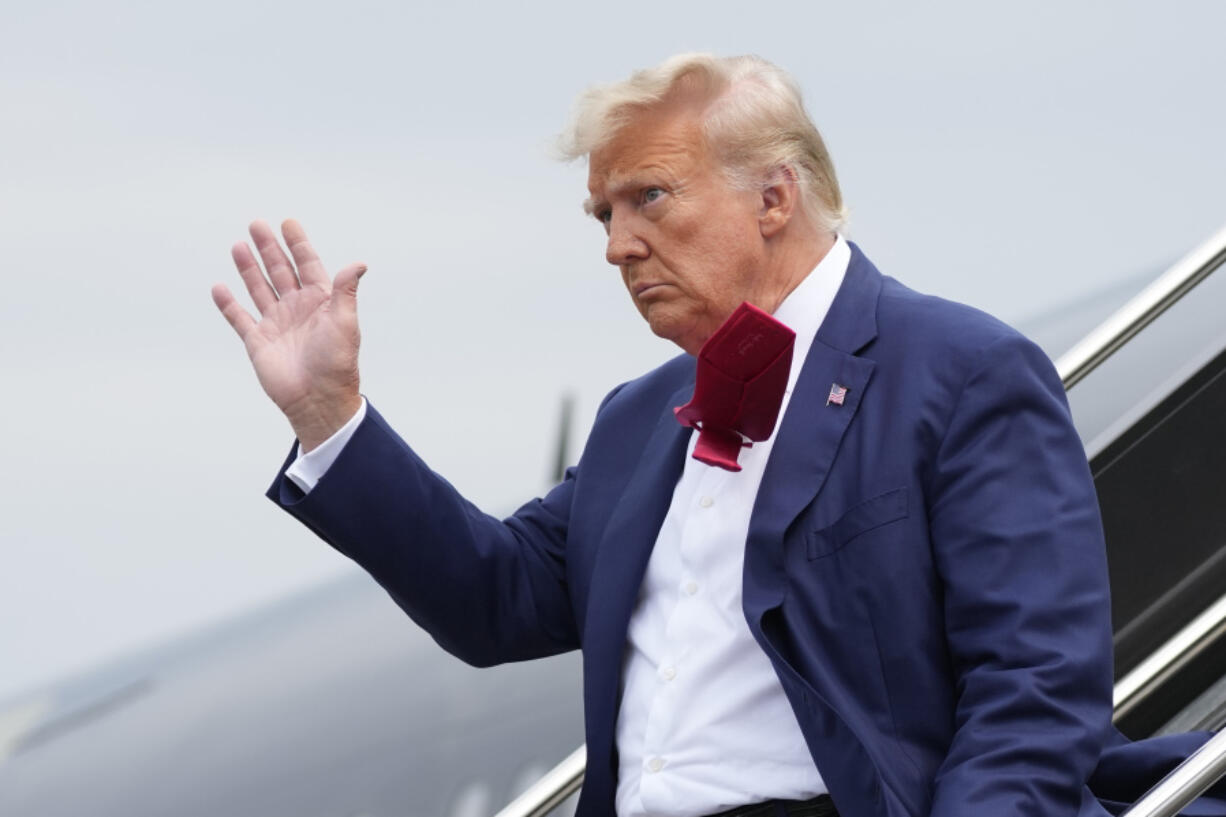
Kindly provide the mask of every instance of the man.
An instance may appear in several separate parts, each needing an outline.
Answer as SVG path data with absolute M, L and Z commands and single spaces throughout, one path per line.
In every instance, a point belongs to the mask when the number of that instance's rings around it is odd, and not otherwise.
M 1055 373 L 1039 349 L 1006 326 L 969 308 L 914 293 L 881 273 L 838 233 L 843 205 L 830 160 L 787 75 L 763 60 L 685 55 L 583 97 L 565 149 L 590 160 L 588 211 L 608 230 L 607 254 L 653 332 L 674 342 L 686 353 L 609 394 L 601 407 L 580 462 L 551 493 L 501 521 L 482 514 L 427 468 L 358 392 L 356 294 L 361 265 L 345 267 L 330 281 L 296 222 L 283 225 L 292 265 L 265 224 L 250 231 L 268 276 L 244 243 L 233 258 L 262 319 L 256 322 L 221 285 L 213 299 L 245 343 L 262 386 L 288 418 L 299 440 L 268 495 L 365 568 L 448 650 L 479 666 L 583 649 L 588 770 L 578 812 L 585 817 L 740 814 L 768 802 L 766 814 L 918 815 L 1104 814 L 1085 786 L 1110 733 L 1111 639 L 1105 556 L 1093 485 Z M 797 333 L 779 424 L 770 438 L 741 451 L 735 473 L 693 459 L 694 436 L 673 415 L 695 390 L 695 355 L 743 301 L 771 314 Z

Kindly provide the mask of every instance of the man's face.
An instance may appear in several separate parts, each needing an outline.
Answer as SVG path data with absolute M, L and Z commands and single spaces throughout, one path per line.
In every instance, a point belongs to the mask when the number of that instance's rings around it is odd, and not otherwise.
M 758 220 L 761 195 L 731 190 L 706 146 L 695 112 L 675 109 L 638 113 L 608 145 L 590 155 L 588 210 L 603 223 L 608 234 L 606 260 L 617 266 L 635 304 L 656 335 L 673 341 L 692 355 L 742 301 L 755 302 L 755 277 L 762 263 L 763 243 Z

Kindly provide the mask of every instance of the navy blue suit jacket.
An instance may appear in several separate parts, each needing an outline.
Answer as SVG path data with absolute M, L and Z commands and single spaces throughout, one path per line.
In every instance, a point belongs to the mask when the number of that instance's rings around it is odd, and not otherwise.
M 845 280 L 809 352 L 761 484 L 746 543 L 743 599 L 748 627 L 774 666 L 814 758 L 844 817 L 1103 814 L 1085 785 L 1111 735 L 1112 648 L 1105 552 L 1094 487 L 1053 366 L 1037 347 L 1001 322 L 967 307 L 916 293 L 880 273 L 855 247 Z M 614 730 L 627 625 L 653 544 L 682 468 L 688 434 L 672 416 L 693 388 L 694 360 L 684 355 L 613 391 L 602 404 L 580 462 L 555 489 L 503 521 L 484 514 L 427 467 L 373 409 L 317 487 L 306 497 L 281 473 L 268 494 L 335 547 L 363 565 L 442 646 L 472 664 L 487 665 L 582 648 L 588 767 L 579 812 L 583 817 L 612 816 L 617 764 Z M 825 405 L 833 382 L 848 388 L 844 405 Z

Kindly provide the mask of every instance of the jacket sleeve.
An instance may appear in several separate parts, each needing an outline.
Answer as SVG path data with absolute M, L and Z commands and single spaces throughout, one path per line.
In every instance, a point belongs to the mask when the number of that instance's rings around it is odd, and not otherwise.
M 985 347 L 965 381 L 936 456 L 930 480 L 930 527 L 936 565 L 943 582 L 946 631 L 956 682 L 955 733 L 947 755 L 934 780 L 932 816 L 979 817 L 983 815 L 1077 815 L 1089 802 L 1085 783 L 1094 768 L 1111 724 L 1112 650 L 1105 549 L 1096 496 L 1082 446 L 1069 417 L 1063 388 L 1046 356 L 1028 340 L 1011 334 Z
M 575 469 L 546 496 L 528 503 L 504 521 L 483 513 L 428 467 L 372 407 L 334 463 L 309 494 L 304 494 L 284 473 L 296 454 L 296 446 L 267 493 L 268 497 L 370 573 L 388 591 L 395 601 L 445 649 L 471 664 L 482 666 L 549 655 L 579 646 L 565 579 L 565 547 Z

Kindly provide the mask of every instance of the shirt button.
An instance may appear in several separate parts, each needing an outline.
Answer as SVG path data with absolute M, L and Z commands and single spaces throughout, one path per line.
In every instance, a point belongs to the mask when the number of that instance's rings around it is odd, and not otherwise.
M 654 773 L 662 770 L 665 765 L 665 760 L 659 756 L 653 757 L 648 761 L 647 767 L 649 771 Z
M 700 500 L 701 507 L 706 508 L 710 508 L 714 503 L 713 497 L 707 496 L 703 496 Z
M 691 596 L 695 595 L 698 591 L 698 584 L 693 581 L 688 581 L 684 586 L 684 590 L 686 594 Z
M 676 676 L 676 669 L 671 666 L 660 669 L 660 677 L 666 681 L 672 681 Z

